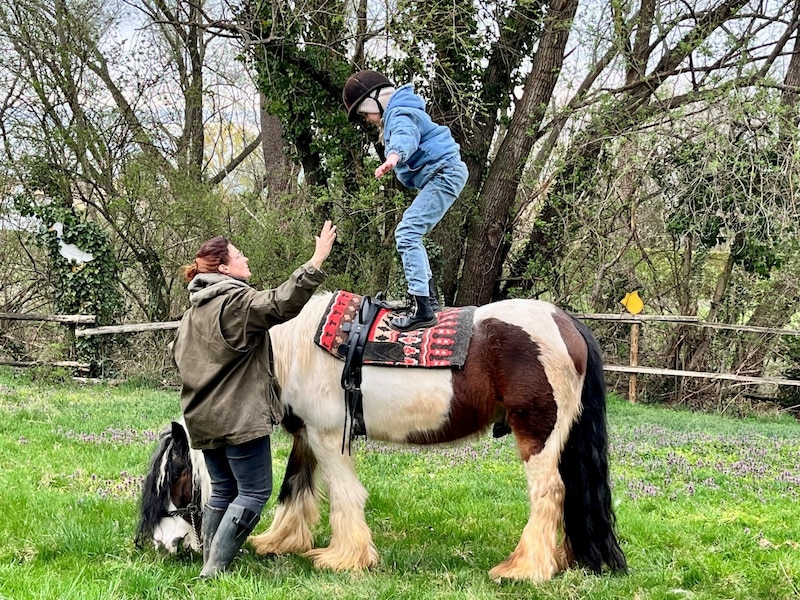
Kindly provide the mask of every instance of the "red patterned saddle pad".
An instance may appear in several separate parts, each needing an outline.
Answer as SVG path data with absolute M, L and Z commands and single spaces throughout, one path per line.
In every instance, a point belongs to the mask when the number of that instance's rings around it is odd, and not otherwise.
M 430 367 L 459 367 L 463 365 L 472 331 L 475 306 L 447 308 L 438 313 L 438 323 L 432 327 L 403 332 L 392 329 L 388 323 L 393 311 L 381 309 L 370 330 L 364 353 L 363 364 L 383 366 Z M 314 340 L 316 344 L 344 361 L 345 355 L 339 348 L 347 342 L 348 334 L 342 327 L 355 319 L 363 297 L 346 291 L 337 291 L 333 296 L 321 320 Z

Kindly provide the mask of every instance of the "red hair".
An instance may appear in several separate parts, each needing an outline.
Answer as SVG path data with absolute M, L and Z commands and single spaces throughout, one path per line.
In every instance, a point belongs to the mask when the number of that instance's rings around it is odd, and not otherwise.
M 201 273 L 212 273 L 217 272 L 220 265 L 228 263 L 230 259 L 228 249 L 230 242 L 227 238 L 219 236 L 211 239 L 202 244 L 196 255 L 194 263 L 186 265 L 182 268 L 185 280 L 189 282 L 197 275 Z

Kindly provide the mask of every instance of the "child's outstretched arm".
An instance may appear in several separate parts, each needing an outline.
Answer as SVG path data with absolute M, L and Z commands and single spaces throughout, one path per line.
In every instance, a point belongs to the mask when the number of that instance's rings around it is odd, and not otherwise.
M 386 157 L 386 161 L 378 167 L 375 171 L 375 178 L 380 178 L 395 167 L 400 157 L 395 153 L 391 153 Z

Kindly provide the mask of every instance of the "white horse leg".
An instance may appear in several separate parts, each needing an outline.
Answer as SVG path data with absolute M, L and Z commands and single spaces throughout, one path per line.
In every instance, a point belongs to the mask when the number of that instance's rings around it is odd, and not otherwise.
M 564 549 L 558 547 L 558 537 L 563 518 L 564 486 L 559 473 L 557 456 L 546 448 L 543 452 L 532 456 L 524 463 L 531 506 L 530 516 L 517 546 L 507 559 L 492 569 L 489 574 L 493 580 L 508 579 L 542 581 L 548 580 L 561 571 L 567 569 L 567 559 Z
M 322 478 L 329 492 L 331 536 L 330 545 L 326 548 L 319 548 L 308 551 L 305 555 L 313 560 L 315 567 L 337 570 L 362 569 L 376 565 L 378 561 L 378 552 L 372 540 L 371 531 L 366 523 L 364 511 L 368 493 L 357 477 L 353 464 L 352 458 L 348 453 L 342 454 L 341 439 L 341 432 L 321 433 L 317 431 L 309 431 L 309 441 L 314 451 Z
M 316 467 L 316 460 L 303 434 L 295 434 L 294 441 L 280 493 L 279 505 L 272 523 L 267 531 L 247 539 L 258 555 L 302 553 L 313 549 L 313 537 L 311 529 L 319 520 L 318 500 L 315 494 L 313 478 Z
M 310 529 L 319 519 L 319 513 L 316 499 L 311 490 L 306 490 L 290 502 L 279 504 L 271 525 L 266 531 L 258 535 L 247 538 L 257 555 L 262 555 L 304 553 L 313 548 L 313 537 Z

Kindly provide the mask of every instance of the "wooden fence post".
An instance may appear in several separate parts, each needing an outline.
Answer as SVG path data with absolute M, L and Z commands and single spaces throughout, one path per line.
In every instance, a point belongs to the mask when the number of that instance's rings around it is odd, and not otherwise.
M 630 360 L 630 366 L 634 367 L 638 366 L 638 352 L 640 323 L 633 323 L 631 329 Z M 629 385 L 629 393 L 628 395 L 630 403 L 637 403 L 637 376 L 635 372 L 630 374 Z
M 76 331 L 76 323 L 67 323 L 67 336 L 68 356 L 69 360 L 77 360 L 77 354 Z
M 638 289 L 627 293 L 620 303 L 624 306 L 628 313 L 634 316 L 638 315 L 644 307 L 643 302 L 638 293 Z M 639 335 L 640 325 L 638 321 L 632 323 L 630 345 L 630 367 L 638 367 L 638 355 Z M 633 403 L 637 403 L 637 380 L 635 368 L 629 379 L 629 402 Z

